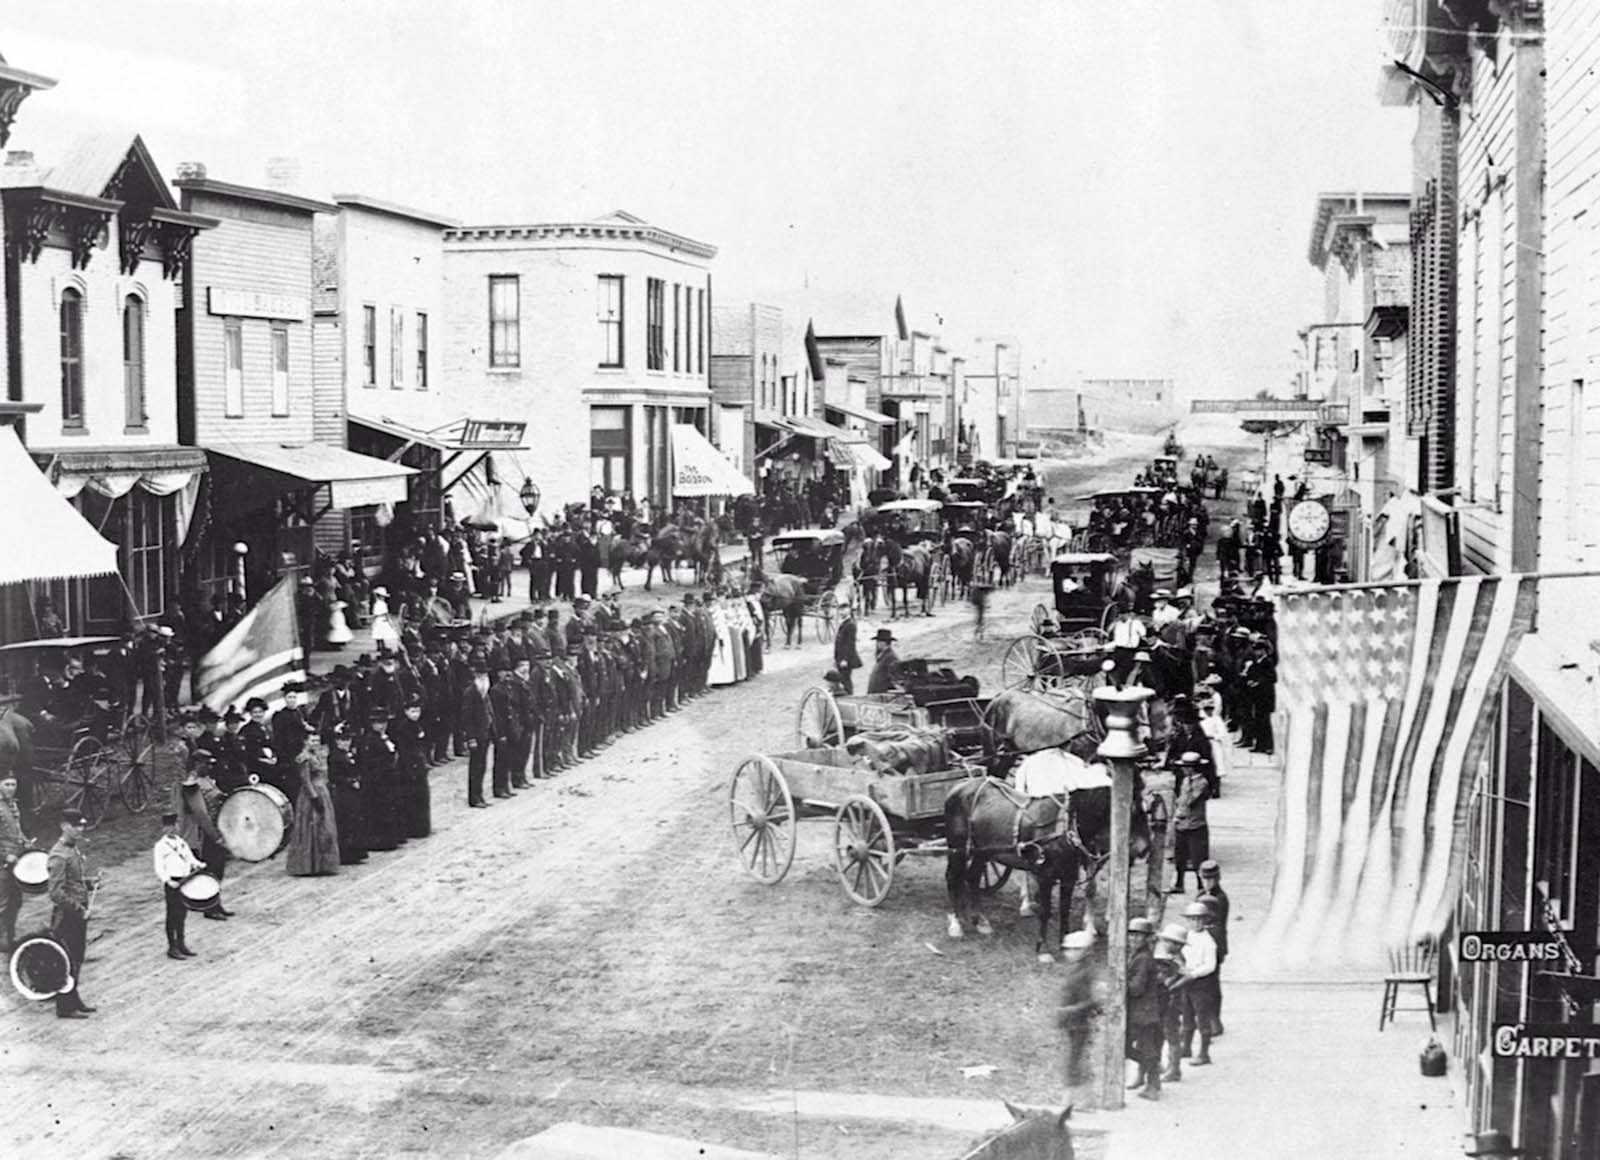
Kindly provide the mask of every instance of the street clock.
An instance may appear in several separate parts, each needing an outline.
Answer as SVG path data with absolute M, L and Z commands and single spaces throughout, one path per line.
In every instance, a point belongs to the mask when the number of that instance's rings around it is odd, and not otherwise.
M 1310 547 L 1320 544 L 1329 534 L 1331 523 L 1331 516 L 1326 506 L 1317 500 L 1307 499 L 1296 502 L 1288 511 L 1287 524 L 1290 536 L 1302 545 Z

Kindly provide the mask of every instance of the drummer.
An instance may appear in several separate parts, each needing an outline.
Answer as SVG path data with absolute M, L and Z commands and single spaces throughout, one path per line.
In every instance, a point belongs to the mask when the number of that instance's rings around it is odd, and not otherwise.
M 34 846 L 34 842 L 24 834 L 17 797 L 18 780 L 13 772 L 0 775 L 0 952 L 9 953 L 15 941 L 15 921 L 21 907 L 22 890 L 13 872 L 20 856 Z
M 155 875 L 163 883 L 165 899 L 165 930 L 167 941 L 167 958 L 181 961 L 196 954 L 186 946 L 185 935 L 187 908 L 179 886 L 193 872 L 204 870 L 205 864 L 197 858 L 187 842 L 177 832 L 177 812 L 164 812 L 161 817 L 162 833 L 154 846 L 153 859 Z
M 178 819 L 177 832 L 191 850 L 197 849 L 206 869 L 221 885 L 224 876 L 228 853 L 215 819 L 224 797 L 211 775 L 215 762 L 210 752 L 204 748 L 196 750 L 182 782 L 174 788 L 174 812 Z M 224 909 L 219 892 L 215 905 L 203 912 L 207 919 L 224 920 L 234 912 Z

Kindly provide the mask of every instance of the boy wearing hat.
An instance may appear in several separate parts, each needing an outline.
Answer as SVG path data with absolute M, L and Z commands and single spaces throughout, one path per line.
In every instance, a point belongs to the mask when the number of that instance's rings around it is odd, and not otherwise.
M 1183 974 L 1183 949 L 1189 937 L 1184 924 L 1175 922 L 1163 926 L 1156 935 L 1152 961 L 1160 985 L 1167 993 L 1162 1008 L 1162 1038 L 1166 1051 L 1167 1062 L 1159 1077 L 1162 1082 L 1178 1082 L 1182 1081 L 1181 1062 L 1183 1055 L 1183 996 L 1180 990 Z
M 1057 1024 L 1066 1033 L 1065 1081 L 1068 1092 L 1067 1104 L 1072 1104 L 1071 1090 L 1089 1079 L 1082 1060 L 1089 1045 L 1093 1017 L 1100 1009 L 1100 983 L 1095 965 L 1087 958 L 1093 943 L 1093 935 L 1087 931 L 1071 931 L 1063 937 L 1061 945 L 1065 974 L 1062 995 L 1056 1018 Z
M 1217 945 L 1209 931 L 1213 910 L 1206 903 L 1194 902 L 1184 908 L 1183 917 L 1189 929 L 1183 948 L 1183 971 L 1178 985 L 1182 996 L 1182 1058 L 1190 1057 L 1194 1033 L 1198 1031 L 1200 1040 L 1199 1050 L 1193 1059 L 1193 1066 L 1211 1065 L 1209 1049 L 1215 1017 Z
M 894 691 L 900 679 L 899 660 L 893 648 L 896 639 L 888 628 L 879 628 L 874 636 L 875 660 L 869 679 L 867 691 L 869 695 Z
M 85 821 L 83 814 L 75 810 L 65 810 L 60 817 L 60 838 L 48 854 L 48 894 L 52 904 L 51 933 L 67 952 L 72 986 L 54 997 L 57 1018 L 81 1018 L 95 1011 L 83 1002 L 81 995 L 82 970 L 86 945 L 90 887 L 86 862 L 79 843 Z
M 1202 773 L 1202 759 L 1199 753 L 1191 750 L 1183 753 L 1175 763 L 1174 852 L 1176 879 L 1168 893 L 1183 893 L 1188 872 L 1194 871 L 1198 885 L 1200 864 L 1209 858 L 1209 831 L 1206 813 L 1206 803 L 1211 791 L 1210 783 Z
M 1220 1037 L 1223 1033 L 1223 1026 L 1220 1019 L 1222 996 L 1220 984 L 1220 971 L 1228 953 L 1228 936 L 1227 927 L 1230 910 L 1230 899 L 1220 884 L 1220 867 L 1216 861 L 1209 859 L 1201 863 L 1198 873 L 1200 887 L 1195 900 L 1208 904 L 1213 910 L 1210 932 L 1215 940 L 1217 951 L 1217 968 L 1214 974 L 1216 991 L 1213 1017 L 1212 1038 Z
M 167 942 L 167 958 L 181 961 L 196 954 L 187 947 L 185 939 L 187 908 L 179 888 L 182 881 L 191 874 L 204 869 L 204 865 L 177 831 L 178 813 L 169 811 L 161 815 L 162 832 L 153 850 L 154 873 L 163 886 L 165 898 L 165 931 Z
M 1160 1096 L 1160 1071 L 1164 1009 L 1167 997 L 1165 982 L 1158 973 L 1151 948 L 1155 927 L 1149 918 L 1137 917 L 1130 921 L 1128 929 L 1129 963 L 1127 975 L 1126 1057 L 1136 1062 L 1139 1070 L 1137 1078 L 1127 1086 L 1131 1089 L 1140 1089 L 1140 1099 L 1157 1100 Z

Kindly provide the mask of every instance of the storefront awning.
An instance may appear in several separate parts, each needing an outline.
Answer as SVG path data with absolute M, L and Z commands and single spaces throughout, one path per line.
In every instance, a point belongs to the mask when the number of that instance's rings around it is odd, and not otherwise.
M 838 440 L 843 442 L 860 441 L 862 436 L 810 416 L 786 416 L 779 425 L 798 434 L 815 439 L 828 440 Z
M 171 445 L 145 448 L 110 448 L 36 453 L 35 461 L 42 461 L 57 491 L 67 498 L 73 498 L 86 488 L 111 499 L 120 498 L 137 486 L 157 496 L 169 495 L 188 485 L 193 478 L 207 469 L 206 451 L 197 447 Z
M 0 554 L 0 583 L 105 575 L 117 572 L 117 547 L 102 537 L 54 487 L 31 459 L 12 428 L 0 426 L 0 492 L 6 499 L 0 506 L 0 539 L 12 549 Z
M 326 485 L 330 491 L 329 505 L 337 510 L 406 500 L 406 477 L 417 473 L 412 468 L 324 444 L 221 443 L 207 448 L 213 458 L 214 505 L 223 517 L 262 508 L 282 493 Z
M 734 468 L 712 444 L 691 424 L 674 424 L 672 428 L 674 471 L 673 495 L 682 497 L 753 495 L 754 488 L 751 482 Z
M 885 414 L 865 408 L 857 408 L 833 402 L 824 402 L 824 408 L 838 411 L 855 418 L 881 426 L 893 426 L 898 420 Z
M 856 441 L 847 442 L 835 440 L 830 443 L 830 451 L 836 463 L 851 469 L 884 471 L 892 467 L 892 461 L 882 455 L 867 443 Z

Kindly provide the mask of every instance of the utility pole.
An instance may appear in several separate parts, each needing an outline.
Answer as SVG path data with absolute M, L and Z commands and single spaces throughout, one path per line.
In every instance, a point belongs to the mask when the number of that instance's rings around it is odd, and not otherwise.
M 1154 693 L 1148 688 L 1131 686 L 1126 688 L 1102 687 L 1094 691 L 1097 708 L 1105 714 L 1105 736 L 1096 751 L 1110 766 L 1112 781 L 1108 898 L 1106 911 L 1107 995 L 1101 1027 L 1102 1067 L 1102 1107 L 1109 1110 L 1124 1107 L 1126 1022 L 1131 826 L 1131 814 L 1136 760 L 1148 752 L 1137 731 L 1140 708 Z

